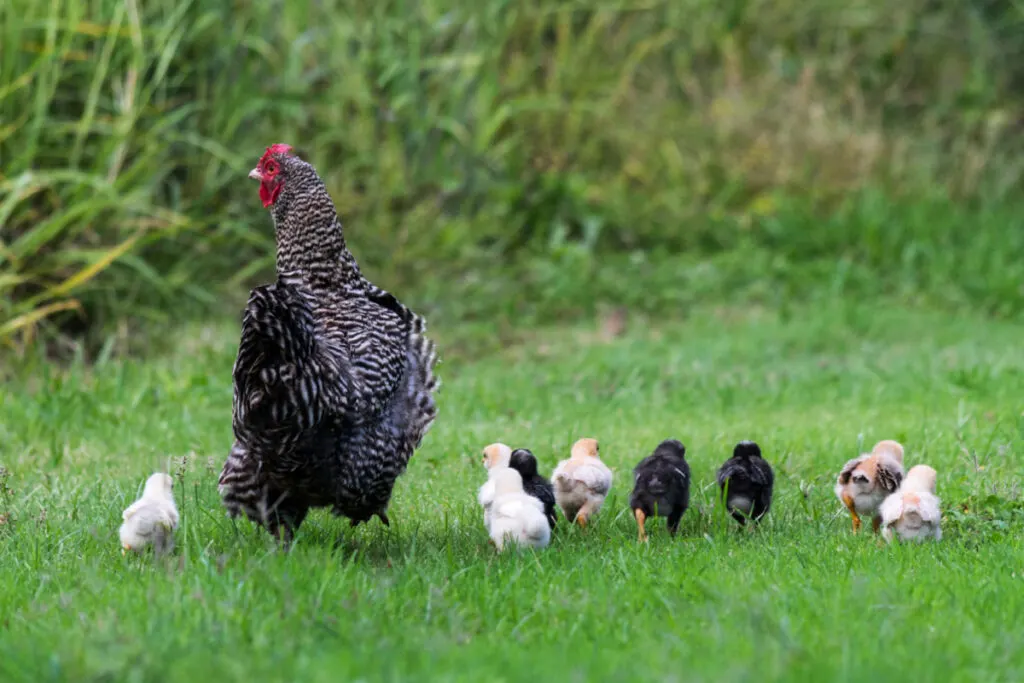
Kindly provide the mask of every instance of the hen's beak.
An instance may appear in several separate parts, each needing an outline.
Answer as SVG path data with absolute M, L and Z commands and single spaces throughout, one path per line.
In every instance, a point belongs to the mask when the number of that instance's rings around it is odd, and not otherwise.
M 262 175 L 258 168 L 254 168 L 249 172 L 248 177 L 255 180 L 262 180 Z

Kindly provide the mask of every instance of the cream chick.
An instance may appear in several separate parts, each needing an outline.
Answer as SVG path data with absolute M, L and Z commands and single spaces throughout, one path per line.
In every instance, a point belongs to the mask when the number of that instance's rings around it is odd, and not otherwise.
M 538 549 L 546 547 L 550 541 L 550 529 L 541 501 L 525 493 L 521 476 L 514 468 L 494 468 L 492 479 L 494 483 L 495 495 L 492 507 L 490 524 L 488 529 L 491 540 L 499 551 L 511 545 L 521 548 L 529 547 Z
M 142 496 L 123 512 L 123 522 L 119 531 L 123 554 L 129 550 L 139 552 L 152 543 L 157 554 L 161 554 L 172 549 L 174 541 L 173 536 L 179 522 L 179 518 L 172 492 L 173 480 L 167 473 L 155 473 L 147 479 Z
M 492 443 L 484 448 L 482 454 L 482 463 L 488 471 L 488 480 L 479 488 L 477 497 L 479 504 L 484 508 L 484 519 L 485 525 L 489 530 L 491 523 L 491 509 L 495 495 L 494 483 L 492 479 L 492 474 L 502 468 L 508 468 L 512 451 L 510 447 L 502 443 Z
M 877 510 L 885 498 L 898 489 L 904 476 L 903 463 L 904 450 L 902 445 L 893 440 L 884 440 L 877 443 L 869 454 L 865 454 L 846 462 L 837 478 L 837 482 L 834 490 L 836 495 L 849 511 L 852 518 L 854 531 L 858 531 L 861 525 L 860 515 L 873 515 L 873 530 L 878 532 L 881 520 Z
M 888 543 L 896 536 L 902 541 L 922 542 L 930 539 L 941 540 L 941 517 L 940 500 L 936 495 L 936 471 L 928 465 L 917 465 L 909 470 L 899 490 L 885 499 L 880 508 L 880 513 L 882 520 L 882 535 Z
M 573 445 L 569 459 L 560 462 L 552 474 L 552 481 L 557 504 L 561 507 L 566 518 L 585 526 L 589 519 L 600 510 L 612 484 L 612 471 L 600 460 L 598 441 L 592 438 L 582 438 Z

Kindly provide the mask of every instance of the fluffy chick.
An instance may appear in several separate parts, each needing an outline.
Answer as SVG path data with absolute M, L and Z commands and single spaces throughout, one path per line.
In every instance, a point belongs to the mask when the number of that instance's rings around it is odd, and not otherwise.
M 502 443 L 494 443 L 485 447 L 482 452 L 482 463 L 488 471 L 488 479 L 478 490 L 478 502 L 483 507 L 485 527 L 490 528 L 491 522 L 491 510 L 495 495 L 495 486 L 491 475 L 501 469 L 509 466 L 512 451 L 510 447 Z
M 774 477 L 773 471 L 769 463 L 763 459 L 761 450 L 758 444 L 752 441 L 742 441 L 734 447 L 733 455 L 717 471 L 716 480 L 727 510 L 741 525 L 745 525 L 748 518 L 758 522 L 769 511 L 772 500 Z
M 930 539 L 941 540 L 941 519 L 940 500 L 936 495 L 936 471 L 928 465 L 917 465 L 908 471 L 899 490 L 885 499 L 880 508 L 880 515 L 882 519 L 882 535 L 887 542 L 892 542 L 894 534 L 901 540 L 921 542 Z
M 634 487 L 630 497 L 630 507 L 638 524 L 638 541 L 647 542 L 645 527 L 646 519 L 653 516 L 667 517 L 667 527 L 672 536 L 676 533 L 682 516 L 688 508 L 690 493 L 690 468 L 685 458 L 685 446 L 676 439 L 667 439 L 660 443 L 652 454 L 641 460 L 634 469 Z
M 529 449 L 517 449 L 510 455 L 509 466 L 522 476 L 524 491 L 529 495 L 539 500 L 543 504 L 544 512 L 550 528 L 554 529 L 557 519 L 554 490 L 552 484 L 544 477 L 538 473 L 538 466 L 537 459 Z
M 179 518 L 172 491 L 173 483 L 172 477 L 164 473 L 155 473 L 147 479 L 142 496 L 123 512 L 123 522 L 119 531 L 123 554 L 129 550 L 140 552 L 152 543 L 157 554 L 162 554 L 171 550 L 174 543 L 174 533 L 178 526 Z
M 556 501 L 567 519 L 585 527 L 589 519 L 600 510 L 612 484 L 612 471 L 600 460 L 598 441 L 592 438 L 582 438 L 573 445 L 569 459 L 561 461 L 555 469 L 552 476 Z
M 881 518 L 878 514 L 879 507 L 886 497 L 898 490 L 904 476 L 903 461 L 904 450 L 902 445 L 893 440 L 884 440 L 877 443 L 869 454 L 863 454 L 857 458 L 848 461 L 841 470 L 834 490 L 837 496 L 850 512 L 853 522 L 853 529 L 856 533 L 861 527 L 860 515 L 873 515 L 873 530 L 877 533 L 881 523 Z
M 550 527 L 544 513 L 544 506 L 538 499 L 524 492 L 522 476 L 517 471 L 508 467 L 495 470 L 492 476 L 495 486 L 495 496 L 492 507 L 489 534 L 492 541 L 499 551 L 511 544 L 521 547 L 543 548 L 547 546 L 550 540 Z

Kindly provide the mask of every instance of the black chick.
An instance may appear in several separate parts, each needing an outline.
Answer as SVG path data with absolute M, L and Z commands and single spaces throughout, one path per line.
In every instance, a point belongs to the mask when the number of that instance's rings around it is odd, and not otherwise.
M 657 516 L 667 517 L 667 527 L 672 536 L 677 532 L 680 520 L 689 505 L 690 481 L 690 468 L 685 458 L 685 446 L 677 440 L 669 439 L 661 442 L 651 455 L 643 459 L 634 469 L 634 488 L 630 497 L 630 506 L 637 521 L 639 542 L 646 542 L 645 522 L 648 517 Z
M 540 500 L 544 507 L 544 513 L 551 529 L 554 529 L 557 520 L 556 511 L 556 504 L 553 487 L 549 480 L 539 474 L 537 460 L 529 449 L 516 449 L 510 456 L 509 467 L 519 472 L 523 481 L 523 488 L 525 493 Z
M 758 522 L 770 509 L 773 491 L 774 477 L 772 468 L 762 457 L 761 450 L 757 443 L 750 441 L 742 441 L 735 446 L 733 456 L 725 462 L 717 472 L 717 481 L 727 509 L 742 526 L 749 517 Z

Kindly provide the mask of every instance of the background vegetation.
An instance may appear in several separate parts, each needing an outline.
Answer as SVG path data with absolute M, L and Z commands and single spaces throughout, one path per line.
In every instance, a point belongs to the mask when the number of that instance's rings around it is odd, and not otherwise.
M 108 342 L 140 320 L 166 321 L 236 303 L 272 266 L 272 231 L 245 174 L 268 143 L 289 141 L 320 168 L 349 227 L 349 237 L 366 270 L 436 319 L 517 323 L 588 312 L 608 303 L 664 314 L 711 296 L 782 303 L 796 295 L 890 295 L 1014 316 L 1024 310 L 1024 232 L 1020 225 L 1024 89 L 1024 4 L 1010 0 L 932 1 L 733 0 L 555 1 L 326 0 L 304 3 L 192 0 L 6 0 L 0 14 L 0 338 L 20 348 L 43 334 Z

